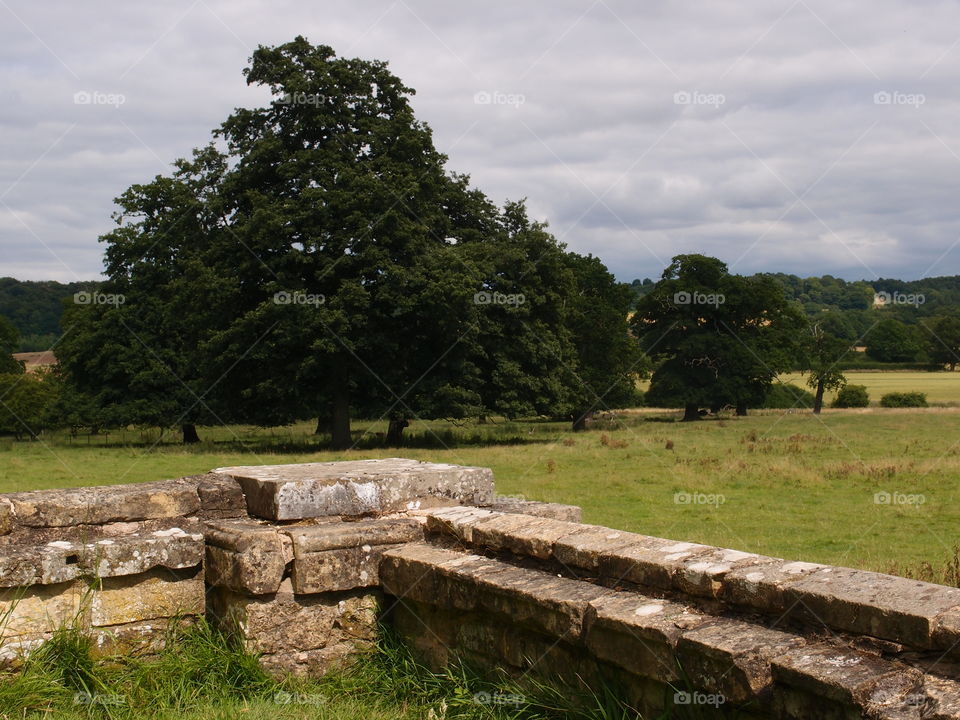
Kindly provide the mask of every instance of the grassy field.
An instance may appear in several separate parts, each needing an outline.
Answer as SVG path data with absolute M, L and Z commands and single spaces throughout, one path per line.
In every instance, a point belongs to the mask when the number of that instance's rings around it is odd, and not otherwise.
M 890 371 L 846 371 L 848 383 L 866 386 L 870 395 L 871 403 L 877 405 L 883 394 L 894 392 L 926 392 L 928 402 L 939 404 L 955 403 L 960 405 L 960 372 Z M 797 372 L 781 376 L 782 380 L 807 388 L 806 379 Z M 827 393 L 827 400 L 831 402 L 836 393 Z
M 760 412 L 747 417 L 678 424 L 668 412 L 634 411 L 603 427 L 575 435 L 557 423 L 530 422 L 454 428 L 438 423 L 412 423 L 406 448 L 374 447 L 336 453 L 308 447 L 308 426 L 292 428 L 285 437 L 258 435 L 250 429 L 204 429 L 205 444 L 185 449 L 177 445 L 100 447 L 56 437 L 37 442 L 0 444 L 0 491 L 154 480 L 202 472 L 224 465 L 316 461 L 396 456 L 493 467 L 501 494 L 582 505 L 586 521 L 648 534 L 800 559 L 882 570 L 915 571 L 924 563 L 942 567 L 952 556 L 960 513 L 957 483 L 960 472 L 960 412 L 952 409 L 892 410 L 874 408 L 857 411 L 826 411 L 818 418 L 806 413 Z

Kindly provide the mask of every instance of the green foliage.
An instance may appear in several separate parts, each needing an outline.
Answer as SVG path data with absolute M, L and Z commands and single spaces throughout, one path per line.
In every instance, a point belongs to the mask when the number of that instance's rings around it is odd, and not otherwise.
M 926 394 L 921 392 L 898 392 L 885 394 L 881 397 L 880 404 L 883 407 L 893 408 L 914 407 L 928 407 Z
M 862 385 L 845 385 L 838 393 L 832 405 L 834 408 L 860 408 L 869 406 L 869 395 L 866 387 Z
M 921 349 L 921 345 L 915 333 L 902 322 L 894 318 L 885 318 L 880 321 L 867 333 L 866 340 L 868 357 L 883 362 L 910 362 L 915 360 Z
M 60 426 L 54 412 L 58 394 L 58 383 L 49 372 L 24 374 L 0 374 L 0 434 L 13 434 L 17 437 L 36 437 L 47 428 Z
M 947 366 L 953 371 L 960 360 L 960 318 L 952 316 L 941 316 L 928 321 L 921 321 L 921 325 L 927 332 L 927 353 L 931 362 Z
M 654 288 L 639 301 L 630 323 L 642 347 L 657 364 L 645 399 L 650 406 L 686 407 L 685 419 L 691 419 L 698 407 L 718 408 L 728 404 L 743 407 L 760 404 L 777 374 L 790 368 L 795 362 L 803 319 L 799 309 L 786 301 L 782 289 L 775 281 L 765 277 L 746 278 L 730 274 L 725 264 L 716 259 L 700 255 L 680 255 L 675 258 Z
M 12 357 L 12 353 L 16 352 L 19 342 L 19 333 L 16 327 L 6 318 L 0 315 L 0 374 L 19 374 L 24 372 L 24 365 Z
M 99 284 L 94 281 L 63 283 L 52 281 L 22 281 L 9 277 L 1 277 L 0 282 L 0 315 L 8 318 L 19 331 L 24 341 L 33 336 L 59 336 L 61 329 L 60 323 L 64 302 L 76 293 L 93 290 Z M 17 351 L 46 350 L 52 345 L 47 345 L 28 347 L 21 346 Z
M 815 400 L 813 393 L 796 385 L 788 383 L 775 382 L 771 385 L 763 401 L 762 408 L 773 409 L 812 408 Z

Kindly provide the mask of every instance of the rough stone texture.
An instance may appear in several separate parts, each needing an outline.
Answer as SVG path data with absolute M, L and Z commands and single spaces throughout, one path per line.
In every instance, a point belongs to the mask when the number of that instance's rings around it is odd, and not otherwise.
M 224 628 L 239 635 L 250 652 L 262 654 L 261 663 L 269 671 L 277 673 L 284 671 L 298 675 L 322 673 L 351 655 L 368 647 L 376 633 L 377 611 L 380 595 L 374 591 L 302 595 L 294 594 L 292 583 L 287 578 L 276 593 L 253 598 L 221 588 L 213 590 L 210 597 L 210 612 Z
M 827 566 L 813 563 L 777 560 L 772 563 L 734 569 L 724 575 L 719 594 L 721 599 L 733 605 L 757 610 L 771 614 L 781 615 L 796 604 L 796 599 L 788 593 L 790 586 L 800 581 L 803 577 Z
M 47 545 L 39 546 L 0 546 L 0 587 L 10 587 L 59 584 L 76 578 L 80 575 L 79 560 L 82 547 L 66 541 L 54 541 Z
M 588 575 L 595 575 L 599 573 L 602 556 L 636 542 L 634 534 L 603 527 L 587 525 L 557 539 L 553 545 L 553 557 L 571 571 L 583 570 Z
M 834 629 L 905 643 L 915 647 L 933 647 L 938 616 L 960 606 L 960 589 L 946 587 L 920 581 L 847 568 L 824 567 L 806 575 L 790 585 L 788 594 L 799 601 L 794 607 L 795 612 Z
M 197 491 L 200 502 L 199 516 L 205 519 L 239 518 L 246 515 L 246 502 L 242 489 L 237 481 L 229 476 L 216 473 L 208 473 L 190 479 L 197 481 Z
M 13 528 L 13 506 L 11 502 L 4 498 L 0 498 L 0 536 L 9 534 Z
M 43 639 L 58 628 L 84 624 L 84 603 L 89 600 L 89 588 L 83 582 L 75 581 L 51 585 L 36 585 L 24 588 L 11 588 L 0 591 L 0 616 L 3 620 L 0 624 L 0 657 L 11 654 L 3 651 L 10 643 Z
M 296 526 L 284 527 L 284 532 L 289 535 L 293 543 L 295 557 L 299 558 L 311 553 L 315 553 L 334 549 L 403 543 L 423 539 L 423 526 L 414 519 L 404 518 L 390 518 L 349 522 L 328 523 L 320 525 Z
M 381 556 L 387 550 L 398 547 L 399 545 L 365 545 L 358 547 L 336 549 L 302 555 L 295 559 L 291 576 L 295 592 L 304 594 L 346 590 L 355 588 L 376 586 L 380 583 L 378 569 Z
M 176 637 L 174 630 L 178 627 L 182 629 L 196 623 L 196 616 L 185 616 L 176 618 L 158 618 L 150 620 L 100 628 L 91 628 L 90 634 L 93 641 L 92 654 L 95 658 L 112 657 L 148 656 L 155 655 L 165 648 L 167 638 Z
M 615 584 L 624 581 L 648 587 L 669 590 L 678 585 L 676 577 L 684 568 L 686 563 L 713 549 L 707 546 L 691 543 L 680 543 L 659 538 L 631 534 L 629 544 L 602 552 L 598 559 L 601 576 Z
M 254 521 L 237 521 L 225 520 L 208 522 L 206 526 L 206 581 L 211 586 L 227 588 L 256 595 L 277 592 L 288 562 L 293 560 L 292 540 L 276 527 L 265 526 Z
M 777 703 L 782 706 L 791 705 L 790 712 L 793 716 L 808 717 L 800 712 L 813 713 L 825 700 L 841 707 L 854 707 L 872 711 L 875 715 L 885 710 L 917 708 L 919 698 L 926 695 L 920 690 L 922 674 L 919 670 L 854 651 L 819 645 L 794 649 L 781 653 L 771 661 L 773 678 L 779 684 L 802 692 L 788 694 Z M 952 698 L 958 698 L 957 685 L 953 683 Z M 801 698 L 806 698 L 807 711 Z
M 473 529 L 476 524 L 485 520 L 502 515 L 503 514 L 489 509 L 465 506 L 456 506 L 432 511 L 420 511 L 426 514 L 426 530 L 430 533 L 447 535 L 467 544 L 473 544 Z
M 202 535 L 187 533 L 178 527 L 145 534 L 137 534 L 102 540 L 82 546 L 79 553 L 79 564 L 84 571 L 102 578 L 138 574 L 159 566 L 171 569 L 181 569 L 199 566 L 204 559 L 204 539 Z
M 695 685 L 708 691 L 722 693 L 730 702 L 743 703 L 763 695 L 769 690 L 772 680 L 770 660 L 789 650 L 806 644 L 803 637 L 736 620 L 720 619 L 683 633 L 677 644 L 677 656 L 680 663 Z
M 509 498 L 500 498 L 485 507 L 493 511 L 520 514 L 570 522 L 580 523 L 582 518 L 582 509 L 578 506 L 555 503 L 551 503 Z
M 504 514 L 481 520 L 473 526 L 471 543 L 476 546 L 486 547 L 495 550 L 507 550 L 514 553 L 546 560 L 553 556 L 553 543 L 559 538 L 570 534 L 570 523 L 548 519 L 542 519 L 524 515 Z
M 493 477 L 490 469 L 424 462 L 398 458 L 380 460 L 220 468 L 214 472 L 232 476 L 239 482 L 245 493 L 249 514 L 273 520 L 293 520 L 331 515 L 355 516 L 375 512 L 382 513 L 418 509 L 424 499 L 439 497 L 457 500 L 463 503 L 480 504 L 490 501 L 493 496 Z
M 103 579 L 90 598 L 90 624 L 96 627 L 112 626 L 138 622 L 158 618 L 168 618 L 184 615 L 202 615 L 205 610 L 205 590 L 202 570 L 180 571 L 164 569 L 155 569 L 139 575 Z
M 586 640 L 587 648 L 598 658 L 612 663 L 636 675 L 664 682 L 672 682 L 680 680 L 676 658 L 676 645 L 683 632 L 703 624 L 709 618 L 687 605 L 630 592 L 621 592 L 592 601 L 588 610 Z
M 32 527 L 62 527 L 80 525 L 98 525 L 120 521 L 130 521 L 191 515 L 201 509 L 195 483 L 181 479 L 158 482 L 55 490 L 41 490 L 8 494 L 3 497 L 13 505 L 14 524 Z

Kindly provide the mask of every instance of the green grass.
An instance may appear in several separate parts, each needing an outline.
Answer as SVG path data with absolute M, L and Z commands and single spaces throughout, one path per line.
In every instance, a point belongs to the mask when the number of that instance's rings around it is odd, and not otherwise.
M 523 685 L 507 680 L 483 680 L 456 666 L 436 674 L 417 662 L 387 627 L 382 628 L 376 651 L 362 656 L 353 666 L 312 681 L 274 680 L 263 673 L 254 657 L 235 647 L 203 621 L 175 633 L 157 658 L 143 659 L 116 657 L 93 661 L 90 640 L 77 630 L 65 627 L 28 657 L 18 673 L 0 674 L 0 720 L 23 718 L 135 720 L 206 720 L 210 719 L 291 720 L 318 718 L 329 720 L 411 720 L 430 717 L 439 720 L 555 720 L 562 718 L 608 720 L 630 717 L 615 698 L 576 693 L 530 681 Z M 500 698 L 500 703 L 481 702 L 490 697 Z
M 928 402 L 937 404 L 960 403 L 960 372 L 892 371 L 853 371 L 846 371 L 845 375 L 849 383 L 867 386 L 872 405 L 878 404 L 882 395 L 893 392 L 926 392 Z M 791 373 L 781 376 L 783 380 L 806 388 L 806 379 L 798 373 Z M 836 393 L 827 393 L 827 402 L 831 401 Z

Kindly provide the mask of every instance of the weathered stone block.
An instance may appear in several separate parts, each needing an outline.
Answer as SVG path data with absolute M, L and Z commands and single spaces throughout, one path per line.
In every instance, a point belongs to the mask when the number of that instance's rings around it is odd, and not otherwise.
M 571 571 L 585 571 L 587 575 L 599 573 L 601 559 L 604 555 L 636 542 L 636 538 L 633 534 L 599 526 L 583 526 L 556 540 L 553 547 L 553 557 Z
M 651 597 L 632 592 L 620 592 L 592 601 L 587 614 L 586 646 L 598 658 L 609 662 L 639 676 L 663 682 L 672 682 L 679 679 L 675 647 L 682 633 L 706 622 L 708 617 L 681 603 Z
M 379 584 L 378 566 L 384 552 L 399 545 L 365 545 L 360 547 L 343 548 L 303 554 L 295 559 L 291 576 L 294 590 L 298 594 L 318 593 L 374 586 Z
M 771 660 L 794 648 L 801 647 L 806 641 L 799 636 L 732 619 L 719 618 L 714 621 L 683 633 L 677 644 L 677 657 L 684 672 L 695 686 L 711 693 L 721 693 L 729 702 L 744 703 L 754 700 L 767 701 L 772 680 Z
M 455 538 L 467 544 L 473 544 L 473 529 L 478 523 L 494 517 L 498 517 L 503 514 L 489 509 L 464 506 L 452 507 L 420 512 L 426 512 L 426 529 L 428 533 L 444 535 Z
M 245 596 L 225 589 L 217 589 L 211 593 L 210 604 L 211 612 L 222 626 L 238 634 L 250 652 L 270 654 L 284 654 L 316 649 L 350 640 L 369 640 L 375 637 L 378 601 L 378 592 L 368 592 L 303 595 L 294 594 L 290 580 L 285 580 L 277 594 L 256 597 Z
M 0 546 L 0 587 L 13 587 L 33 585 L 47 585 L 58 584 L 72 580 L 78 577 L 80 573 L 79 561 L 82 547 L 66 541 L 54 541 L 45 545 L 35 546 L 8 545 Z
M 570 534 L 572 524 L 567 522 L 538 518 L 524 515 L 505 514 L 478 521 L 472 528 L 472 544 L 496 550 L 507 550 L 514 553 L 548 560 L 553 554 L 553 546 L 557 539 Z
M 99 628 L 91 628 L 89 633 L 93 642 L 92 655 L 97 658 L 106 657 L 155 655 L 164 649 L 167 639 L 171 637 L 175 627 L 183 629 L 197 622 L 195 615 L 176 618 L 160 618 L 144 621 Z
M 485 507 L 493 511 L 508 513 L 513 513 L 576 523 L 580 523 L 582 519 L 582 510 L 579 506 L 508 498 L 500 499 Z
M 693 543 L 678 542 L 653 537 L 631 534 L 629 544 L 600 552 L 597 558 L 600 575 L 607 581 L 615 584 L 624 581 L 644 586 L 666 590 L 672 589 L 678 584 L 674 578 L 682 569 L 685 563 L 712 550 L 710 547 Z
M 923 674 L 917 669 L 852 650 L 819 645 L 791 649 L 781 653 L 770 661 L 775 684 L 798 689 L 815 698 L 823 698 L 845 707 L 852 707 L 866 711 L 876 711 L 878 717 L 883 708 L 890 709 L 900 706 L 916 705 L 917 693 Z
M 960 590 L 915 580 L 842 567 L 825 567 L 807 574 L 789 586 L 788 595 L 797 601 L 793 610 L 812 621 L 821 623 L 830 628 L 900 642 L 915 647 L 933 647 L 938 616 L 960 606 Z
M 357 516 L 372 512 L 393 512 L 420 508 L 422 499 L 442 497 L 468 504 L 488 503 L 493 495 L 493 478 L 491 469 L 432 463 L 426 463 L 400 458 L 378 460 L 219 468 L 215 472 L 232 476 L 239 482 L 245 494 L 249 513 L 273 520 L 291 520 L 333 515 Z
M 277 527 L 264 526 L 253 521 L 209 521 L 206 526 L 206 580 L 209 585 L 255 594 L 267 594 L 276 592 L 284 575 L 287 564 L 293 560 L 293 551 L 291 539 Z
M 771 563 L 750 567 L 736 568 L 726 573 L 722 579 L 719 594 L 721 600 L 738 606 L 771 614 L 782 614 L 792 607 L 796 600 L 788 594 L 788 589 L 803 577 L 827 566 L 813 563 L 778 560 Z
M 0 498 L 0 536 L 9 534 L 13 528 L 13 505 L 8 499 Z
M 159 566 L 174 569 L 196 567 L 204 561 L 204 540 L 203 535 L 188 533 L 178 527 L 145 534 L 139 534 L 105 539 L 82 546 L 80 553 L 80 567 L 98 577 L 109 577 L 138 574 Z
M 80 525 L 97 525 L 120 521 L 129 521 L 190 515 L 200 510 L 200 501 L 194 483 L 183 479 L 137 484 L 36 491 L 13 493 L 3 497 L 12 504 L 15 524 L 32 527 L 62 527 Z
M 0 592 L 0 637 L 0 648 L 12 641 L 22 641 L 43 638 L 61 627 L 83 627 L 86 623 L 85 608 L 89 601 L 89 589 L 85 583 L 75 581 L 57 584 L 5 589 Z
M 102 579 L 92 594 L 90 601 L 90 621 L 92 626 L 99 627 L 134 623 L 159 618 L 168 618 L 183 615 L 202 615 L 205 611 L 205 590 L 202 571 L 155 569 L 144 574 Z
M 247 515 L 246 502 L 242 489 L 237 481 L 229 476 L 216 473 L 208 473 L 194 478 L 197 483 L 197 491 L 200 502 L 199 515 L 205 519 L 239 518 Z
M 721 593 L 722 582 L 726 575 L 734 570 L 750 570 L 763 566 L 778 565 L 780 559 L 730 549 L 718 548 L 710 548 L 706 552 L 696 553 L 691 557 L 680 561 L 680 566 L 673 574 L 673 583 L 676 590 L 693 595 L 710 598 L 716 597 Z
M 416 520 L 409 518 L 387 518 L 349 522 L 338 522 L 313 525 L 284 527 L 283 531 L 292 539 L 295 557 L 299 558 L 308 554 L 334 549 L 404 543 L 423 539 L 423 525 Z
M 266 672 L 279 678 L 290 676 L 297 678 L 316 678 L 335 670 L 340 670 L 350 666 L 363 653 L 373 651 L 373 642 L 357 640 L 306 651 L 290 652 L 261 656 L 259 660 L 260 664 Z M 313 694 L 298 695 L 298 704 L 314 704 L 319 707 L 325 704 L 325 696 Z

